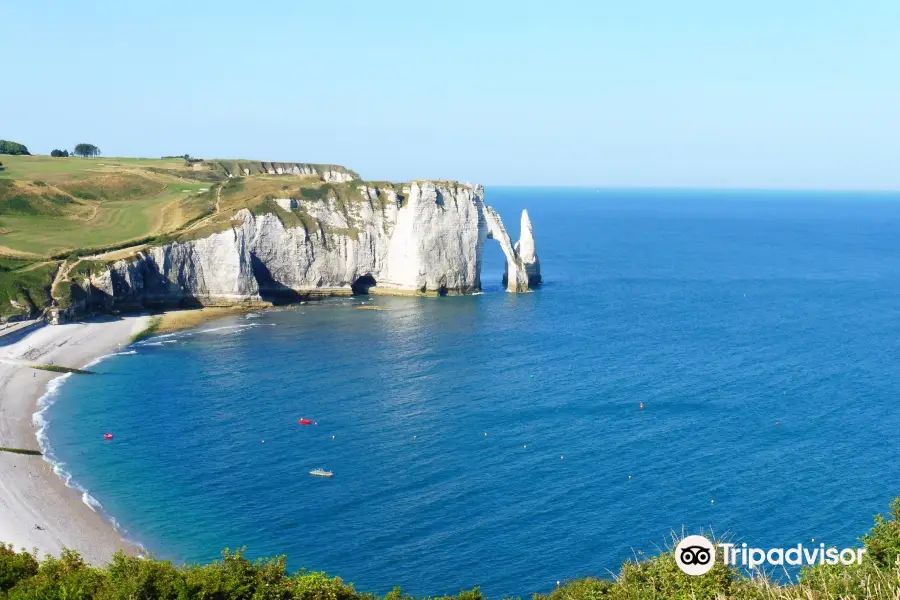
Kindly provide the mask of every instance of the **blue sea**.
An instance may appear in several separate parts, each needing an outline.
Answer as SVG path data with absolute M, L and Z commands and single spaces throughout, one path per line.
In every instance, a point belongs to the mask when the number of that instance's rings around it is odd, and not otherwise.
M 488 241 L 481 296 L 424 299 L 355 297 L 214 321 L 194 330 L 148 340 L 97 364 L 98 376 L 68 377 L 46 414 L 52 453 L 128 535 L 160 557 L 189 562 L 213 561 L 223 548 L 246 546 L 249 557 L 286 554 L 290 569 L 324 570 L 354 583 L 359 590 L 383 593 L 398 585 L 413 595 L 453 593 L 478 584 L 491 598 L 551 590 L 558 580 L 614 572 L 623 560 L 663 548 L 674 532 L 712 531 L 763 548 L 810 542 L 852 546 L 900 489 L 900 195 L 875 193 L 489 188 L 486 200 L 500 211 L 515 238 L 522 207 L 530 212 L 546 284 L 533 294 L 507 295 L 500 285 L 504 259 L 496 243 Z M 318 466 L 334 471 L 332 480 L 307 475 Z M 361 302 L 391 310 L 356 310 Z

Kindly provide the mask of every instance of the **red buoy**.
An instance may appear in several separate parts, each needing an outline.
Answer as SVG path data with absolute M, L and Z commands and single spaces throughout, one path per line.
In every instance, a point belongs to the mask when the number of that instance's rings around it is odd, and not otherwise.
M 313 422 L 309 419 L 301 418 L 298 422 L 299 424 L 304 425 L 311 425 L 312 423 Z
M 109 440 L 113 439 L 113 434 L 109 433 L 105 433 L 103 437 L 105 438 L 103 439 Z

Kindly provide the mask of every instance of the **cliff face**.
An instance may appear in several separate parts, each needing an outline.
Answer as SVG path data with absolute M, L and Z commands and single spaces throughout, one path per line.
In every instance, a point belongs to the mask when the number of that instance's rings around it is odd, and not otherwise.
M 305 163 L 266 162 L 254 161 L 225 160 L 209 161 L 209 166 L 214 170 L 219 170 L 230 178 L 261 174 L 274 175 L 317 175 L 327 182 L 347 182 L 359 179 L 358 174 L 338 165 L 328 165 Z
M 514 248 L 498 214 L 483 203 L 483 187 L 426 181 L 411 183 L 401 196 L 393 189 L 384 190 L 360 183 L 361 200 L 349 205 L 333 197 L 318 200 L 283 198 L 274 200 L 279 210 L 255 214 L 244 207 L 233 216 L 230 228 L 201 239 L 173 242 L 143 251 L 135 257 L 116 261 L 78 284 L 84 292 L 82 303 L 107 306 L 196 303 L 232 303 L 270 297 L 293 299 L 317 295 L 348 294 L 354 291 L 405 294 L 464 294 L 479 291 L 483 247 L 486 239 L 498 240 L 507 258 L 507 290 L 524 292 L 541 280 L 528 214 L 522 213 L 522 238 Z
M 516 244 L 514 248 L 516 254 L 524 267 L 525 275 L 528 287 L 534 287 L 540 284 L 542 280 L 540 268 L 540 263 L 536 253 L 532 224 L 528 215 L 527 210 L 523 210 L 521 217 L 520 228 L 520 239 Z

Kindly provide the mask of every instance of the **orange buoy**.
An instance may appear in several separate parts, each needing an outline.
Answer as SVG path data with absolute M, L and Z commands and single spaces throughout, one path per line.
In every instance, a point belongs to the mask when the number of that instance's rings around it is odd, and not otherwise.
M 109 433 L 105 433 L 103 437 L 105 438 L 103 439 L 109 440 L 113 439 L 113 434 Z
M 310 419 L 302 418 L 300 419 L 299 419 L 298 423 L 302 425 L 311 425 L 312 423 L 312 421 Z

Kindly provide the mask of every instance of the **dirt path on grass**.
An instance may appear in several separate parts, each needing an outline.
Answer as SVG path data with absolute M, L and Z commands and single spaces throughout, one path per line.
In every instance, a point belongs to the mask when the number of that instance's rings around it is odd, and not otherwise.
M 68 260 L 63 261 L 58 268 L 51 286 L 51 298 L 55 299 L 57 298 L 56 291 L 58 284 L 64 281 L 68 281 L 68 274 L 81 260 L 77 259 L 70 264 Z
M 216 198 L 214 206 L 215 207 L 215 211 L 209 215 L 199 220 L 185 230 L 186 231 L 198 229 L 208 223 L 212 219 L 218 216 L 220 212 L 220 204 L 221 192 L 224 186 L 224 182 L 217 184 L 216 194 Z

